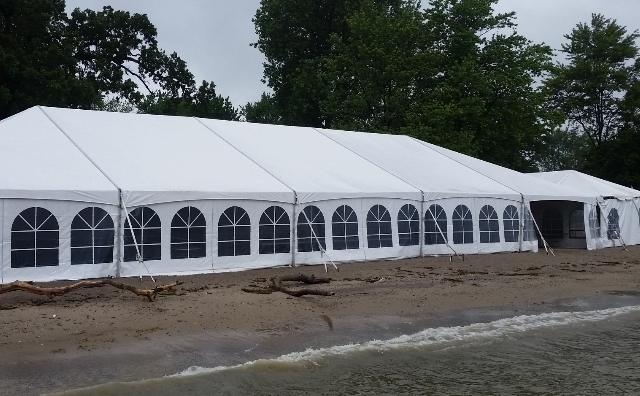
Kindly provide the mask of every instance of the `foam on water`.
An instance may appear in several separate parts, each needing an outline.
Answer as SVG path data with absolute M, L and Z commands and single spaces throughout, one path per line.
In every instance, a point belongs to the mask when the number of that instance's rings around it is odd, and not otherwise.
M 219 366 L 211 368 L 192 366 L 181 372 L 168 377 L 184 377 L 237 369 L 268 367 L 272 369 L 285 369 L 308 364 L 321 364 L 325 359 L 355 354 L 378 353 L 383 353 L 387 351 L 399 351 L 407 349 L 422 349 L 427 348 L 440 349 L 492 341 L 516 336 L 521 333 L 562 326 L 574 325 L 601 321 L 627 314 L 640 311 L 640 305 L 600 310 L 577 312 L 559 312 L 534 315 L 525 315 L 493 321 L 486 323 L 476 323 L 465 326 L 430 328 L 411 335 L 404 335 L 387 340 L 375 340 L 362 343 L 342 345 L 291 353 L 272 359 L 260 359 L 233 366 Z

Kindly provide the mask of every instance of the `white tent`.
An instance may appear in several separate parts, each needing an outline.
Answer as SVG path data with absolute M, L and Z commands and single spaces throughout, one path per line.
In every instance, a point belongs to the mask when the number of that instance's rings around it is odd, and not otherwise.
M 535 177 L 586 194 L 597 196 L 597 204 L 590 205 L 584 211 L 584 217 L 577 212 L 571 213 L 564 220 L 570 232 L 577 232 L 582 226 L 591 237 L 586 239 L 590 248 L 610 247 L 624 243 L 630 245 L 640 244 L 640 191 L 636 190 L 585 174 L 577 171 L 562 171 L 531 173 Z M 583 226 L 588 223 L 588 227 Z
M 407 137 L 189 118 L 100 112 L 37 107 L 0 122 L 0 249 L 2 281 L 76 279 L 110 275 L 175 274 L 237 270 L 280 265 L 321 263 L 326 260 L 343 261 L 458 253 L 465 254 L 538 249 L 528 216 L 528 204 L 534 200 L 563 200 L 595 204 L 595 197 L 457 154 Z

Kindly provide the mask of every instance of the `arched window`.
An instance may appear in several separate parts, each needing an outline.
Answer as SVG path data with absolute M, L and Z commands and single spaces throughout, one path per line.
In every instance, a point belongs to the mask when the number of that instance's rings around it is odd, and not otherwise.
M 359 249 L 359 239 L 357 215 L 351 207 L 346 205 L 342 205 L 336 209 L 332 217 L 333 250 Z
M 407 204 L 402 206 L 398 214 L 398 225 L 399 245 L 404 246 L 419 245 L 420 241 L 419 239 L 420 231 L 419 229 L 420 225 L 419 214 L 415 206 Z
M 206 257 L 206 219 L 200 210 L 194 207 L 189 206 L 181 209 L 174 215 L 171 225 L 171 259 L 178 259 Z
M 434 204 L 429 207 L 425 214 L 425 244 L 429 245 L 446 244 L 447 228 L 447 219 L 445 211 L 440 205 Z
M 250 225 L 250 220 L 249 216 L 245 210 L 237 206 L 233 206 L 225 210 L 219 219 L 218 226 L 218 256 L 235 256 L 250 255 L 250 242 L 251 238 Z
M 113 262 L 113 257 L 115 230 L 113 221 L 110 215 L 103 209 L 96 207 L 88 207 L 79 212 L 75 217 L 71 225 L 71 264 L 94 264 L 109 263 Z
M 600 213 L 600 209 L 596 206 L 592 206 L 589 215 L 589 223 L 591 238 L 601 238 Z
M 505 208 L 503 214 L 504 236 L 505 242 L 519 242 L 519 216 L 517 208 L 512 205 L 510 205 Z
M 259 254 L 290 253 L 290 220 L 288 215 L 284 209 L 278 206 L 271 206 L 264 211 L 259 221 Z
M 569 221 L 569 238 L 582 239 L 586 237 L 584 219 L 584 211 L 581 209 L 576 209 L 571 213 Z
M 58 254 L 59 240 L 59 230 L 57 220 L 53 214 L 44 208 L 36 207 L 32 207 L 21 212 L 14 220 L 11 231 L 11 267 L 16 268 L 33 267 L 56 266 L 59 264 Z
M 523 237 L 523 241 L 532 241 L 536 240 L 536 236 L 534 224 L 532 215 L 529 209 L 525 207 L 524 220 Z
M 318 207 L 310 205 L 304 208 L 304 210 L 299 214 L 298 219 L 297 231 L 298 247 L 298 252 L 304 252 L 321 251 L 320 246 L 324 250 L 326 249 L 325 236 L 325 223 L 324 216 Z
M 137 256 L 136 243 L 142 259 L 146 261 L 161 259 L 161 220 L 155 211 L 147 207 L 137 208 L 130 212 L 128 217 L 125 221 L 124 234 L 124 262 L 137 261 Z M 130 230 L 133 229 L 133 235 Z M 135 242 L 133 236 L 135 234 Z
M 539 226 L 540 227 L 540 231 L 545 239 L 563 239 L 563 218 L 562 214 L 559 210 L 555 209 L 549 209 L 543 212 Z
M 454 244 L 468 244 L 473 243 L 473 224 L 472 215 L 469 209 L 464 205 L 460 205 L 455 208 L 452 218 L 453 228 L 453 240 Z
M 489 205 L 484 205 L 481 209 L 479 217 L 480 243 L 500 243 L 499 224 L 498 216 L 493 207 Z
M 620 239 L 620 235 L 619 216 L 617 209 L 614 208 L 609 211 L 608 218 L 608 229 L 607 234 L 609 239 Z
M 381 205 L 374 205 L 369 211 L 367 215 L 367 235 L 368 247 L 370 248 L 393 247 L 392 235 L 391 218 L 387 209 Z

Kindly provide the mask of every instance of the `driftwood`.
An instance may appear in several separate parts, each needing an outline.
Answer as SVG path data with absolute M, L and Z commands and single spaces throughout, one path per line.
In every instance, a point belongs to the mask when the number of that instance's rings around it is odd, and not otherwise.
M 111 279 L 104 279 L 95 281 L 81 281 L 68 286 L 54 287 L 42 287 L 34 285 L 32 282 L 17 281 L 4 285 L 0 285 L 0 294 L 16 291 L 23 291 L 39 295 L 43 295 L 51 298 L 62 295 L 81 288 L 93 288 L 107 286 L 112 286 L 124 290 L 130 291 L 139 296 L 143 296 L 148 297 L 149 301 L 153 302 L 158 293 L 167 290 L 171 290 L 176 286 L 182 283 L 178 281 L 174 283 L 155 287 L 152 289 L 141 289 L 131 285 L 117 282 Z
M 318 278 L 313 275 L 310 276 L 302 274 L 292 275 L 275 276 L 270 278 L 270 285 L 264 288 L 262 287 L 242 288 L 243 291 L 258 294 L 269 294 L 276 290 L 295 297 L 301 297 L 305 295 L 311 295 L 330 296 L 335 294 L 334 292 L 312 289 L 306 289 L 292 290 L 282 285 L 282 282 L 301 282 L 307 284 L 315 284 L 330 283 L 331 279 L 329 278 Z

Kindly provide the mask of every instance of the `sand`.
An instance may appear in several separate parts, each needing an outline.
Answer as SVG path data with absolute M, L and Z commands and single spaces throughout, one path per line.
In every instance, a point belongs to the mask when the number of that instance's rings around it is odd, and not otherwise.
M 631 246 L 627 252 L 620 247 L 596 251 L 576 250 L 556 250 L 556 257 L 543 253 L 518 253 L 466 256 L 464 261 L 454 257 L 431 257 L 400 260 L 339 264 L 340 272 L 330 268 L 326 275 L 322 266 L 288 267 L 229 273 L 155 278 L 161 284 L 182 281 L 175 294 L 161 294 L 154 303 L 128 292 L 109 287 L 79 290 L 53 299 L 20 292 L 0 295 L 0 394 L 10 391 L 25 394 L 83 386 L 109 381 L 133 380 L 171 374 L 178 368 L 201 362 L 236 363 L 256 356 L 247 353 L 260 344 L 264 355 L 270 339 L 286 340 L 289 334 L 297 334 L 296 343 L 289 345 L 289 349 L 304 347 L 304 343 L 324 331 L 344 330 L 341 336 L 333 335 L 332 343 L 348 338 L 347 330 L 364 334 L 361 330 L 389 327 L 400 323 L 416 323 L 420 320 L 453 311 L 481 309 L 505 312 L 543 311 L 545 306 L 559 300 L 585 297 L 614 292 L 638 293 L 640 289 L 640 246 Z M 266 279 L 275 275 L 299 273 L 331 277 L 331 284 L 311 286 L 335 292 L 335 296 L 308 296 L 297 298 L 278 292 L 267 294 L 245 293 L 242 288 L 267 285 Z M 142 285 L 137 277 L 123 280 L 140 287 L 154 287 L 146 276 Z M 53 282 L 45 286 L 64 285 L 72 282 Z

